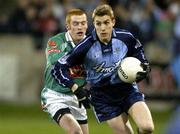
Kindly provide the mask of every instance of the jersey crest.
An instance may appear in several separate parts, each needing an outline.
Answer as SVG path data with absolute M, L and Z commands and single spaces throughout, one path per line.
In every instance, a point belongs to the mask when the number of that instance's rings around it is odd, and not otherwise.
M 58 47 L 57 46 L 57 43 L 54 41 L 48 41 L 48 46 L 54 48 Z

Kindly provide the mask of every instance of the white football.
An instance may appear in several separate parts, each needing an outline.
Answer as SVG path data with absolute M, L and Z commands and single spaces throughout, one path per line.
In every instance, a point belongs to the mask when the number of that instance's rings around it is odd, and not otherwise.
M 142 73 L 143 69 L 140 65 L 141 63 L 141 61 L 140 60 L 134 57 L 127 57 L 123 59 L 120 63 L 118 69 L 118 75 L 120 79 L 124 82 L 128 83 L 132 83 L 135 82 L 136 78 L 136 76 L 137 72 L 141 71 Z

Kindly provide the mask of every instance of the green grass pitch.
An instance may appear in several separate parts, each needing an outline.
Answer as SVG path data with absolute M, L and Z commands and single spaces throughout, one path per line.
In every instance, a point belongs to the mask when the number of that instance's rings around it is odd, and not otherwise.
M 27 106 L 9 104 L 5 104 L 1 103 L 0 106 L 0 133 L 3 134 L 64 134 L 66 133 L 51 120 L 50 119 L 46 113 L 42 112 L 40 107 L 39 105 Z M 156 127 L 154 134 L 164 134 L 165 129 L 172 113 L 172 111 L 165 111 L 161 112 L 153 111 L 152 114 L 154 119 L 155 125 L 155 129 Z M 90 134 L 113 134 L 112 130 L 108 127 L 106 123 L 98 124 L 91 110 L 88 111 L 89 119 L 89 124 Z M 133 127 L 135 128 L 134 124 Z

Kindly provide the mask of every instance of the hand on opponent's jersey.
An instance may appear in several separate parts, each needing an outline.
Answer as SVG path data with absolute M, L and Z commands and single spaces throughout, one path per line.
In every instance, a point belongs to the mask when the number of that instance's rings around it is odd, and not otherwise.
M 151 70 L 151 69 L 148 63 L 141 63 L 141 68 L 142 66 L 143 70 L 142 72 L 138 72 L 136 78 L 136 82 L 140 82 L 142 80 L 146 78 Z

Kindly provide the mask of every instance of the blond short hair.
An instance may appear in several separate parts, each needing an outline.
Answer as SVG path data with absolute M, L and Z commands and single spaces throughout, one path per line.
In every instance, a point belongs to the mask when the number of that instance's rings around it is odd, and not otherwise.
M 100 5 L 95 8 L 93 12 L 92 17 L 92 18 L 94 22 L 94 18 L 97 16 L 102 16 L 107 15 L 111 17 L 111 19 L 114 19 L 114 14 L 112 9 L 110 5 L 106 4 L 102 4 L 104 5 Z
M 85 11 L 82 10 L 77 8 L 76 10 L 76 8 L 74 9 L 69 10 L 66 16 L 66 23 L 69 24 L 71 20 L 71 16 L 76 15 L 80 15 L 78 16 L 82 15 L 86 15 L 87 18 L 86 12 L 85 14 Z

